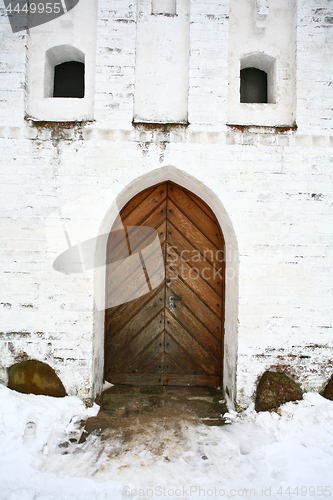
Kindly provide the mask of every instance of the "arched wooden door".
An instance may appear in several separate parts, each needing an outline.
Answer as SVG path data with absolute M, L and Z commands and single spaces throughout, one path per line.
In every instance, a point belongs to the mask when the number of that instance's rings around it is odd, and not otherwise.
M 205 203 L 192 193 L 171 182 L 166 182 L 145 190 L 137 195 L 124 207 L 109 236 L 107 263 L 113 262 L 117 270 L 107 271 L 106 298 L 108 304 L 113 304 L 122 285 L 127 291 L 127 302 L 119 304 L 106 310 L 105 332 L 105 379 L 114 384 L 194 386 L 221 386 L 224 319 L 224 239 L 215 215 Z M 154 275 L 148 274 L 143 261 L 138 261 L 128 275 L 125 256 L 136 252 L 137 248 L 129 248 L 127 227 L 153 227 L 158 234 L 163 254 L 163 275 L 154 289 Z M 140 296 L 140 285 L 136 277 L 143 267 L 150 290 Z M 128 301 L 128 289 L 136 298 Z M 174 309 L 169 296 L 182 299 L 174 301 Z M 120 231 L 123 223 L 126 232 Z M 144 246 L 141 240 L 136 247 Z M 123 268 L 118 267 L 118 262 L 122 262 Z

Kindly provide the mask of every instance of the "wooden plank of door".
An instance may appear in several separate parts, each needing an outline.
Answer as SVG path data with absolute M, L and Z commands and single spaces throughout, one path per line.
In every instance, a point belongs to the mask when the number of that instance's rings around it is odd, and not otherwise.
M 124 226 L 147 225 L 146 220 L 152 212 L 156 211 L 156 210 L 166 198 L 167 194 L 167 187 L 165 183 L 154 188 L 154 190 L 127 215 L 123 216 L 123 212 L 121 213 L 122 217 L 122 221 Z
M 173 318 L 187 330 L 189 331 L 191 335 L 210 355 L 216 359 L 219 359 L 221 348 L 221 343 L 220 339 L 216 339 L 194 315 L 182 301 L 179 301 L 173 311 L 166 310 Z M 169 319 L 166 315 L 166 329 L 168 329 L 168 322 Z M 166 300 L 168 300 L 168 292 L 167 296 Z M 182 347 L 186 349 L 186 345 Z
M 121 211 L 121 214 L 122 220 L 125 220 L 128 216 L 138 205 L 142 204 L 145 199 L 149 197 L 149 195 L 153 192 L 156 187 L 151 187 L 139 193 L 126 204 Z
M 140 357 L 144 350 L 152 341 L 154 339 L 160 336 L 164 329 L 164 312 L 162 311 L 148 322 L 145 327 L 140 330 L 130 337 L 127 334 L 126 343 L 124 338 L 118 339 L 110 345 L 110 359 L 109 368 L 115 372 L 122 372 L 125 366 L 132 360 L 137 357 Z M 119 340 L 124 340 L 119 346 Z
M 140 387 L 149 386 L 158 386 L 163 385 L 163 374 L 150 374 L 142 373 L 144 374 L 136 373 L 113 373 L 107 372 L 107 381 L 113 384 L 117 385 L 121 385 L 142 386 Z
M 143 254 L 139 255 L 138 253 L 134 254 L 111 269 L 107 268 L 107 299 L 106 303 L 107 307 L 112 307 L 114 302 L 117 300 L 120 293 L 126 293 L 127 301 L 131 299 L 132 296 L 136 297 L 140 294 L 140 290 L 145 290 L 145 282 L 148 287 L 154 288 L 151 283 L 160 282 L 164 277 L 164 256 L 162 252 L 164 243 L 162 240 L 162 246 L 154 244 L 151 247 L 147 246 Z M 143 270 L 142 263 L 147 271 L 147 275 L 143 274 Z M 158 280 L 154 278 L 157 273 L 160 277 Z M 163 235 L 165 232 L 166 222 L 163 229 Z M 132 294 L 128 291 L 132 289 Z M 146 282 L 148 278 L 149 283 Z
M 219 228 L 216 222 L 206 215 L 206 213 L 197 205 L 193 199 L 189 197 L 186 191 L 175 185 L 168 185 L 168 199 L 172 201 L 192 222 L 197 227 L 217 248 L 221 248 L 223 244 L 221 237 Z
M 107 263 L 114 262 L 123 258 L 124 253 L 125 245 L 127 245 L 127 240 L 124 232 L 118 231 L 115 232 L 111 231 L 107 246 Z M 151 213 L 141 226 L 147 226 L 155 229 L 161 226 L 165 222 L 166 216 L 166 201 L 165 201 Z M 140 231 L 138 227 L 138 243 L 142 244 L 146 237 L 144 232 L 141 232 L 141 239 L 140 236 Z M 134 249 L 132 247 L 131 252 L 133 253 Z
M 137 313 L 114 335 L 112 337 L 107 339 L 107 347 L 112 348 L 112 352 L 116 352 L 124 346 L 144 327 L 164 308 L 164 287 L 161 287 L 158 293 L 153 296 L 144 306 L 141 310 L 140 308 Z
M 111 308 L 138 297 L 141 293 L 142 288 L 147 293 L 150 291 L 143 268 L 140 265 L 140 258 L 137 254 L 135 258 L 123 261 L 112 274 L 111 272 L 108 282 L 108 286 L 109 292 L 107 298 L 106 307 Z
M 164 372 L 164 352 L 162 352 L 157 358 L 153 360 L 153 361 L 146 369 L 144 373 L 147 374 L 161 374 L 161 376 Z
M 214 375 L 220 374 L 219 361 L 214 357 L 191 335 L 187 329 L 183 326 L 166 310 L 166 315 L 165 330 L 189 355 L 193 359 L 203 368 L 206 373 Z
M 165 215 L 161 216 L 161 212 L 157 210 L 146 221 L 149 226 L 130 226 L 126 227 L 126 233 L 123 231 L 123 237 L 117 241 L 117 245 L 114 245 L 114 241 L 109 242 L 107 252 L 107 263 L 115 262 L 146 247 L 147 246 L 152 243 L 156 236 L 159 236 L 161 243 L 165 240 L 166 222 Z
M 107 249 L 106 264 L 114 263 L 119 260 L 120 261 L 125 258 L 129 256 L 129 249 L 125 230 L 114 231 L 110 232 L 108 239 L 107 245 Z
M 167 266 L 166 273 L 172 279 L 174 275 L 178 276 L 186 285 L 190 287 L 195 294 L 219 317 L 221 318 L 222 312 L 222 307 L 221 296 L 210 287 L 205 280 L 200 277 L 197 273 L 193 271 L 191 267 L 167 245 Z
M 212 264 L 212 262 L 209 256 L 214 255 L 221 247 L 216 246 L 207 238 L 203 232 L 201 232 L 183 212 L 179 210 L 177 206 L 170 200 L 168 200 L 167 209 L 167 220 L 169 226 L 169 222 L 197 249 L 203 254 L 204 250 L 206 251 L 207 258 Z
M 203 368 L 191 358 L 187 352 L 178 344 L 176 340 L 171 337 L 168 333 L 165 333 L 165 351 L 172 359 L 176 359 L 179 366 L 183 368 L 185 373 L 190 374 L 200 374 L 205 375 L 207 374 Z
M 163 199 L 163 193 L 161 196 L 161 191 L 160 186 L 162 186 L 162 190 L 164 190 L 165 198 L 167 193 L 166 184 L 164 188 L 162 184 L 148 189 L 143 191 L 130 200 L 122 209 L 120 215 L 115 221 L 112 228 L 113 231 L 120 229 L 125 225 L 140 225 L 140 219 L 138 219 L 138 216 L 142 218 L 146 217 L 150 212 L 156 208 L 156 204 Z M 137 219 L 137 223 L 131 223 Z M 134 211 L 137 211 L 137 213 L 133 214 Z M 140 207 L 138 211 L 138 207 Z
M 164 352 L 164 330 L 160 335 L 155 338 L 148 346 L 141 351 L 140 356 L 137 356 L 133 359 L 124 367 L 123 371 L 129 373 L 141 373 L 145 372 L 158 356 Z
M 173 360 L 169 355 L 165 353 L 164 356 L 164 366 L 163 373 L 168 374 L 184 374 L 187 372 L 186 371 L 182 369 L 182 367 Z
M 223 259 L 223 254 L 216 250 L 214 254 L 215 260 L 213 261 L 213 265 L 196 249 L 190 244 L 190 242 L 183 237 L 176 228 L 175 228 L 169 223 L 167 233 L 167 241 L 170 247 L 173 251 L 178 253 L 189 265 L 192 269 L 196 269 L 200 275 L 207 283 L 210 286 L 220 295 L 223 287 L 222 263 L 216 260 L 216 257 Z
M 164 289 L 164 283 L 148 294 L 143 295 L 136 299 L 108 310 L 106 311 L 107 315 L 107 336 L 111 338 L 113 336 L 131 320 L 136 313 L 140 310 L 145 307 L 148 302 L 152 300 L 155 295 L 161 291 L 161 289 Z M 161 303 L 162 308 L 164 304 L 164 293 L 160 299 Z
M 221 380 L 219 376 L 200 375 L 170 374 L 165 374 L 163 377 L 163 382 L 162 382 L 164 386 L 189 386 L 196 387 L 194 386 L 201 387 L 217 387 L 221 384 Z
M 166 221 L 165 221 L 156 229 L 159 235 L 160 239 L 161 249 L 164 257 L 165 251 L 165 239 L 166 225 Z M 113 308 L 108 311 L 108 316 L 111 320 L 111 318 L 116 315 L 118 316 L 122 314 L 122 311 L 117 309 L 122 307 L 121 305 Z M 107 267 L 106 272 L 106 296 L 108 300 L 110 297 L 110 292 L 108 288 L 108 282 L 109 270 Z M 125 308 L 123 312 L 124 312 L 124 320 L 131 311 L 131 308 L 125 304 L 122 306 Z M 144 289 L 146 288 L 144 284 L 141 289 L 136 290 L 144 295 L 145 295 Z M 135 311 L 135 305 L 139 299 L 133 299 L 133 305 Z M 154 282 L 154 275 L 148 277 Z
M 189 191 L 186 191 L 188 196 L 198 205 L 201 210 L 205 212 L 207 216 L 211 218 L 214 222 L 217 220 L 215 215 L 211 209 L 207 206 L 205 202 L 199 198 L 193 193 Z
M 182 297 L 182 302 L 186 307 L 187 303 L 192 313 L 207 329 L 217 340 L 221 341 L 222 329 L 221 318 L 214 314 L 187 285 L 181 279 L 175 278 L 168 287 L 172 294 L 177 297 Z

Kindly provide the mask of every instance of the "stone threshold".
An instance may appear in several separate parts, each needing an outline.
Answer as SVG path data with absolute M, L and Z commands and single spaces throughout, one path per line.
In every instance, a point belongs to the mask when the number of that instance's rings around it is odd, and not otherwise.
M 220 426 L 226 423 L 223 416 L 228 410 L 222 391 L 216 388 L 194 387 L 144 387 L 122 386 L 118 385 L 106 390 L 97 398 L 96 403 L 101 407 L 97 416 L 88 419 L 84 424 L 84 428 L 81 436 L 80 443 L 84 442 L 90 434 L 99 435 L 103 439 L 109 439 L 112 435 L 134 434 L 152 426 L 168 427 L 172 426 L 177 427 L 181 423 L 187 423 L 191 425 L 197 425 Z

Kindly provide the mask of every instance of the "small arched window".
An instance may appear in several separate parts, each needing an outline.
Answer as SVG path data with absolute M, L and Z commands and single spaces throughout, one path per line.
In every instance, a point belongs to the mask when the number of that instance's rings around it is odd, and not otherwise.
M 85 97 L 85 54 L 75 47 L 68 45 L 54 46 L 46 51 L 45 58 L 44 95 L 47 98 L 76 98 L 81 99 Z
M 70 98 L 83 98 L 85 93 L 84 76 L 84 63 L 76 61 L 69 61 L 56 65 L 54 68 L 54 80 L 53 97 Z
M 240 70 L 240 103 L 267 103 L 267 73 L 259 69 L 252 67 L 251 67 Z

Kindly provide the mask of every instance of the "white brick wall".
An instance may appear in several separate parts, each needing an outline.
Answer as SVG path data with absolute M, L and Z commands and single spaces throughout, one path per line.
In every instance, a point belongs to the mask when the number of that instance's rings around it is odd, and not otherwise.
M 226 121 L 227 103 L 228 81 L 228 18 L 229 6 L 227 0 L 217 1 L 191 1 L 190 14 L 190 48 L 189 71 L 189 122 L 198 124 L 202 127 L 213 125 L 215 130 L 224 127 Z
M 107 0 L 100 0 L 98 13 L 97 36 L 96 77 L 95 112 L 96 123 L 105 128 L 129 128 L 133 118 L 134 81 L 136 28 L 136 4 L 120 0 L 115 0 L 112 4 Z
M 177 3 L 176 13 L 170 15 L 167 9 L 165 14 L 152 15 L 152 0 L 138 0 L 136 44 L 134 111 L 134 118 L 135 122 L 166 123 L 186 123 L 188 119 L 188 80 L 189 60 L 190 0 L 185 0 Z
M 78 394 L 83 398 L 94 396 L 101 386 L 103 358 L 103 313 L 94 310 L 95 288 L 103 289 L 102 279 L 91 271 L 85 275 L 66 275 L 55 272 L 51 265 L 59 250 L 48 246 L 46 220 L 59 207 L 73 205 L 72 219 L 64 223 L 98 233 L 109 228 L 111 217 L 88 211 L 110 191 L 117 199 L 119 208 L 139 190 L 168 176 L 193 190 L 212 206 L 226 234 L 229 277 L 236 271 L 235 279 L 228 280 L 227 287 L 225 384 L 240 406 L 247 406 L 253 396 L 257 378 L 266 368 L 279 367 L 294 374 L 306 390 L 319 390 L 333 371 L 332 344 L 332 175 L 331 170 L 333 139 L 331 115 L 332 102 L 331 65 L 327 62 L 332 49 L 332 24 L 327 20 L 332 14 L 324 0 L 298 1 L 297 58 L 297 129 L 283 132 L 272 128 L 227 128 L 228 60 L 228 2 L 191 1 L 189 108 L 189 127 L 149 130 L 132 126 L 135 68 L 136 4 L 120 0 L 111 2 L 100 0 L 98 9 L 94 122 L 63 128 L 57 125 L 37 126 L 25 119 L 25 104 L 28 53 L 26 33 L 13 34 L 1 8 L 1 67 L 4 72 L 0 89 L 1 207 L 0 219 L 1 311 L 0 346 L 1 365 L 0 378 L 5 384 L 7 367 L 25 356 L 47 361 L 57 371 L 69 394 Z
M 332 6 L 324 0 L 313 2 L 302 0 L 298 2 L 297 55 L 297 122 L 301 133 L 307 133 L 328 135 L 332 132 L 333 114 L 332 106 L 333 92 L 332 86 L 333 74 L 331 60 L 333 36 L 332 11 Z
M 1 52 L 0 70 L 1 72 L 0 84 L 1 94 L 0 105 L 2 121 L 7 127 L 21 127 L 23 123 L 25 100 L 26 76 L 26 62 L 27 54 L 26 49 L 27 37 L 25 32 L 21 32 L 13 35 L 10 26 L 9 22 L 5 14 L 3 3 L 0 8 L 0 30 Z

